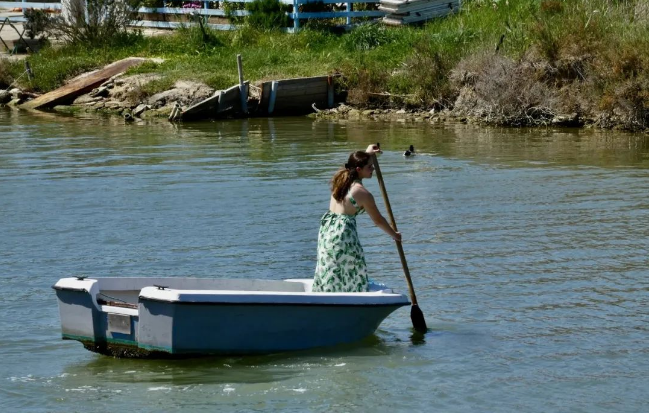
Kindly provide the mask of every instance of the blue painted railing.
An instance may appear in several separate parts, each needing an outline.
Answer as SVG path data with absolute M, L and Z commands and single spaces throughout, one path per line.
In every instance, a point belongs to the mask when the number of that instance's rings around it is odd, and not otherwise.
M 324 12 L 300 12 L 300 6 L 309 3 L 316 3 L 320 0 L 278 0 L 283 4 L 292 5 L 293 11 L 286 14 L 293 20 L 293 27 L 286 29 L 291 32 L 300 29 L 300 20 L 315 19 L 326 19 L 345 18 L 348 25 L 352 23 L 352 19 L 373 17 L 377 18 L 387 15 L 382 11 L 354 11 L 354 4 L 365 3 L 378 4 L 380 0 L 321 0 L 325 4 L 346 4 L 346 11 Z M 186 16 L 197 14 L 208 17 L 214 16 L 221 17 L 227 17 L 228 13 L 221 8 L 215 9 L 209 8 L 211 1 L 197 1 L 196 3 L 202 4 L 201 8 L 164 7 L 158 8 L 152 8 L 142 7 L 136 10 L 140 13 L 154 13 L 162 15 Z M 27 8 L 60 10 L 62 7 L 59 1 L 50 3 L 18 1 L 0 1 L 0 9 Z M 154 28 L 176 28 L 183 25 L 187 26 L 190 22 L 177 22 L 142 20 L 134 22 L 135 26 Z M 230 30 L 238 28 L 232 24 L 208 24 L 207 26 L 217 30 Z M 234 16 L 248 16 L 248 12 L 244 10 L 234 10 L 230 14 Z M 247 3 L 255 0 L 227 0 L 228 3 Z M 21 21 L 21 18 L 15 18 L 14 21 Z M 221 7 L 223 2 L 219 2 Z

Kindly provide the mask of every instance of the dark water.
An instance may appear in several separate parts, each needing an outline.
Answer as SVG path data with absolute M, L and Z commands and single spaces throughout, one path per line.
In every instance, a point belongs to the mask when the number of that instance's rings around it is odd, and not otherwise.
M 0 407 L 7 412 L 315 411 L 448 412 L 647 412 L 648 408 L 648 136 L 595 131 L 491 129 L 459 124 L 334 123 L 297 119 L 235 121 L 176 127 L 164 123 L 123 125 L 119 120 L 27 114 L 0 110 Z M 88 353 L 79 343 L 60 340 L 58 310 L 52 286 L 60 277 L 81 274 L 100 276 L 185 276 L 265 278 L 312 277 L 318 221 L 328 205 L 328 180 L 350 152 L 379 140 L 385 150 L 380 163 L 420 303 L 431 331 L 423 338 L 413 337 L 407 307 L 389 316 L 374 336 L 358 344 L 321 350 L 256 357 L 207 358 L 178 361 L 120 360 Z M 358 220 L 372 278 L 406 291 L 399 259 L 392 242 L 365 217 Z M 412 143 L 419 154 L 407 159 L 400 154 Z M 365 183 L 382 205 L 375 179 Z

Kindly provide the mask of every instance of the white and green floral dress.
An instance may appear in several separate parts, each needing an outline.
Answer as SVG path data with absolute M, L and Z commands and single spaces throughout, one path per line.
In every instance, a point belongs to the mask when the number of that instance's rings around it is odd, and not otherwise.
M 312 292 L 364 292 L 368 290 L 368 282 L 366 262 L 363 250 L 358 238 L 356 223 L 356 216 L 364 211 L 350 195 L 350 200 L 356 211 L 355 215 L 339 214 L 328 211 L 321 219 L 318 242 L 317 262 Z

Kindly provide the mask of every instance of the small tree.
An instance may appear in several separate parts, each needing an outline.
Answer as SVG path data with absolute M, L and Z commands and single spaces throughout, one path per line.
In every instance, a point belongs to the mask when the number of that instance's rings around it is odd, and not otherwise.
M 135 12 L 143 0 L 63 0 L 64 9 L 62 15 L 52 17 L 51 26 L 53 34 L 72 43 L 85 43 L 93 45 L 110 43 L 127 32 L 127 28 L 135 17 Z

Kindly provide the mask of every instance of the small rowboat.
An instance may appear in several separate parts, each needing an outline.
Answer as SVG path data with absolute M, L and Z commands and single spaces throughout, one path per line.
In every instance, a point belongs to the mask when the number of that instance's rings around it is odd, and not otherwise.
M 58 300 L 63 339 L 80 341 L 87 350 L 118 357 L 178 357 L 216 354 L 221 355 L 259 354 L 308 349 L 357 341 L 372 334 L 386 317 L 400 307 L 410 305 L 408 298 L 380 284 L 371 283 L 368 293 L 311 293 L 312 279 L 290 279 L 279 281 L 236 279 L 179 278 L 75 277 L 60 279 L 54 286 Z

